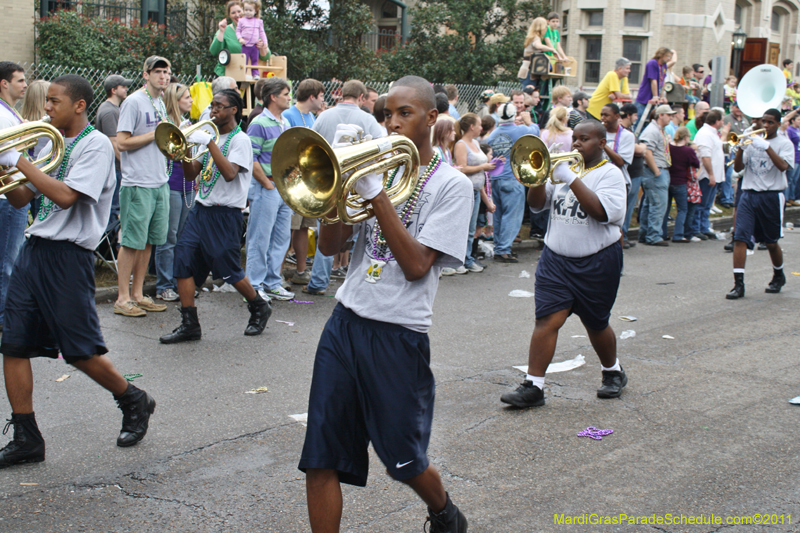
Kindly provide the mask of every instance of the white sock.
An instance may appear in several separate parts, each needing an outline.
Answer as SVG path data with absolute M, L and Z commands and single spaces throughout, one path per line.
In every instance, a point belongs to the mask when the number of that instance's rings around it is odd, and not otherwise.
M 743 274 L 745 273 L 745 269 L 743 268 L 734 268 L 733 271 L 734 274 L 739 273 Z
M 773 264 L 773 269 L 777 271 L 783 269 L 783 264 L 779 265 L 781 266 L 774 266 Z
M 615 363 L 612 367 L 604 367 L 601 362 L 601 367 L 602 371 L 621 371 L 621 367 L 618 358 L 617 360 L 616 358 Z
M 545 377 L 539 377 L 528 374 L 527 373 L 526 380 L 530 381 L 541 390 L 543 390 L 544 385 L 545 381 Z

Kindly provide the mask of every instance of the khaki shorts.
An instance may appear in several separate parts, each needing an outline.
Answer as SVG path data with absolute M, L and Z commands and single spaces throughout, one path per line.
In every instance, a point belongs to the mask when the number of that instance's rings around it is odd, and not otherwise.
M 135 186 L 124 186 L 120 188 L 120 215 L 121 245 L 132 249 L 143 250 L 147 244 L 161 245 L 166 243 L 169 223 L 169 187 L 166 182 L 159 188 L 147 188 Z
M 291 230 L 297 230 L 311 228 L 316 228 L 317 222 L 317 218 L 310 218 L 299 215 L 293 212 L 291 219 Z

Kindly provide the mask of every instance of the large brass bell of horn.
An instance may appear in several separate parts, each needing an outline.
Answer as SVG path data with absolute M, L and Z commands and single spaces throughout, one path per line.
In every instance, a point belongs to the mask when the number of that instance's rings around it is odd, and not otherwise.
M 306 217 L 320 218 L 329 223 L 340 221 L 352 225 L 374 215 L 369 201 L 362 199 L 354 190 L 355 183 L 364 176 L 374 173 L 384 175 L 385 184 L 389 171 L 403 166 L 403 174 L 398 174 L 386 191 L 392 204 L 396 206 L 405 201 L 411 196 L 419 179 L 419 156 L 416 147 L 406 136 L 394 135 L 373 140 L 358 142 L 348 146 L 334 149 L 320 134 L 310 129 L 297 127 L 289 129 L 280 135 L 273 148 L 271 166 L 275 184 L 285 203 L 295 212 Z M 327 215 L 335 208 L 337 212 L 336 217 Z
M 167 158 L 173 161 L 189 161 L 196 160 L 207 153 L 207 148 L 192 156 L 191 151 L 196 144 L 188 142 L 188 137 L 195 131 L 202 129 L 211 134 L 214 138 L 216 143 L 219 138 L 219 133 L 217 128 L 212 120 L 205 120 L 181 130 L 177 125 L 164 121 L 158 124 L 155 131 L 155 141 L 158 148 Z
M 552 177 L 552 171 L 558 164 L 570 161 L 575 161 L 571 167 L 581 179 L 584 171 L 584 164 L 582 155 L 576 151 L 554 154 L 550 154 L 546 144 L 538 137 L 534 135 L 524 135 L 517 140 L 512 147 L 510 154 L 510 162 L 513 174 L 522 184 L 528 187 L 538 187 L 545 184 L 549 178 L 553 184 L 561 183 Z

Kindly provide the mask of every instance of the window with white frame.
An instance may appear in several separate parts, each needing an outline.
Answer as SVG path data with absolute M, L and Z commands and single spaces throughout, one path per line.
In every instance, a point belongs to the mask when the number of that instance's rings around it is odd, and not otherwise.
M 627 58 L 631 63 L 631 70 L 628 77 L 630 85 L 634 85 L 639 84 L 642 75 L 643 61 L 645 46 L 645 39 L 635 38 L 623 38 L 623 57 Z
M 599 83 L 600 79 L 600 62 L 602 50 L 602 36 L 585 37 L 584 72 L 584 83 Z
M 645 30 L 647 26 L 647 11 L 625 10 L 624 13 L 624 27 Z

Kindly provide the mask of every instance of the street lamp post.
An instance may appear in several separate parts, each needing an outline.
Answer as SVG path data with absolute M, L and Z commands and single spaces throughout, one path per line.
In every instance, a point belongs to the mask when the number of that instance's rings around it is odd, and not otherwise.
M 740 61 L 743 49 L 744 49 L 747 36 L 740 26 L 733 34 L 732 38 L 732 42 L 734 57 L 734 75 L 738 78 L 740 78 Z

